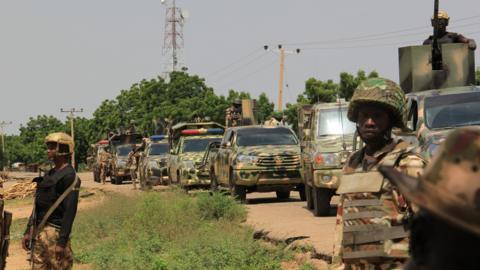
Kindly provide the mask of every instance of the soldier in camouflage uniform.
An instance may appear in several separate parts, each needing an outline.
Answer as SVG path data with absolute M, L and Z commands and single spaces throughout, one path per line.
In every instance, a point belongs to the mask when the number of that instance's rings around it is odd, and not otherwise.
M 105 184 L 107 171 L 108 169 L 108 165 L 110 161 L 111 157 L 111 154 L 107 152 L 105 148 L 103 148 L 102 150 L 101 148 L 99 155 L 100 175 L 100 179 L 102 184 Z
M 396 185 L 405 197 L 421 208 L 414 216 L 411 229 L 410 248 L 411 257 L 405 267 L 406 270 L 423 269 L 480 269 L 480 258 L 479 254 L 480 238 L 480 128 L 469 127 L 455 130 L 447 138 L 426 169 L 424 176 L 419 179 L 403 174 L 389 167 L 380 167 L 379 170 Z
M 378 78 L 373 78 L 365 81 L 356 89 L 350 102 L 347 115 L 349 120 L 357 124 L 357 132 L 365 144 L 363 148 L 352 154 L 346 163 L 337 193 L 341 195 L 340 202 L 338 206 L 333 263 L 335 268 L 346 269 L 394 269 L 400 267 L 408 255 L 408 235 L 404 228 L 404 222 L 409 218 L 411 211 L 409 206 L 402 197 L 376 170 L 380 164 L 389 164 L 411 175 L 417 176 L 422 170 L 424 163 L 420 157 L 413 153 L 413 148 L 407 143 L 401 140 L 394 140 L 391 135 L 392 127 L 404 128 L 405 110 L 405 95 L 398 85 L 388 79 Z
M 137 189 L 136 185 L 137 179 L 137 174 L 139 157 L 139 153 L 135 144 L 133 144 L 132 147 L 132 149 L 128 155 L 127 165 L 127 169 L 128 167 L 130 173 L 131 179 L 133 185 L 133 189 Z
M 229 108 L 226 109 L 226 121 L 225 125 L 228 127 L 231 127 L 240 125 L 242 121 L 242 102 L 240 99 L 236 99 Z

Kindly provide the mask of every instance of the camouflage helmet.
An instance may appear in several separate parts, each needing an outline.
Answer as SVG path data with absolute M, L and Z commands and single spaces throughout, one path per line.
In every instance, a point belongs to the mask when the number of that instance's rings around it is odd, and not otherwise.
M 378 105 L 385 108 L 390 111 L 393 118 L 392 127 L 405 128 L 406 112 L 406 100 L 404 92 L 395 82 L 384 78 L 371 78 L 364 81 L 357 87 L 349 104 L 347 116 L 350 121 L 357 122 L 358 116 L 358 109 L 362 104 L 373 105 Z
M 452 132 L 441 146 L 431 162 L 427 167 L 423 176 L 419 179 L 407 176 L 392 168 L 381 167 L 380 171 L 395 184 L 406 197 L 414 203 L 447 221 L 457 226 L 474 233 L 480 236 L 480 128 L 467 127 L 469 128 L 460 128 Z
M 52 143 L 56 143 L 57 145 L 56 147 L 57 155 L 68 155 L 74 152 L 74 144 L 73 140 L 71 136 L 65 133 L 61 132 L 55 132 L 57 133 L 52 133 L 47 136 L 46 137 L 44 141 L 45 144 Z M 61 144 L 67 146 L 68 152 L 63 151 L 60 148 Z

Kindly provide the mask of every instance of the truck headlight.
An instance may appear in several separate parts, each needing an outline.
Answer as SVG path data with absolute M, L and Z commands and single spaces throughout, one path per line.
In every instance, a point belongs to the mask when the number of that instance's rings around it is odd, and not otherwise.
M 329 166 L 327 167 L 339 166 L 341 165 L 341 161 L 339 155 L 335 153 L 317 153 L 315 156 L 315 161 L 316 165 L 321 166 Z
M 257 156 L 245 155 L 238 155 L 236 159 L 237 161 L 237 163 L 244 163 L 248 164 L 257 163 L 258 159 L 258 157 Z

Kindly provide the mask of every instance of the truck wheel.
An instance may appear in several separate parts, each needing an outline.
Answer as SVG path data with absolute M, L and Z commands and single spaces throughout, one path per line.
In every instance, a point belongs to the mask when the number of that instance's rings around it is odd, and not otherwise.
M 329 215 L 330 209 L 331 191 L 330 189 L 313 187 L 313 196 L 314 216 L 325 216 Z
M 116 185 L 116 178 L 113 176 L 111 176 L 110 179 L 111 184 Z
M 246 201 L 246 187 L 244 186 L 237 185 L 233 185 L 233 191 L 232 193 L 234 197 L 242 203 L 245 203 Z
M 276 197 L 280 200 L 286 200 L 290 198 L 290 191 L 276 191 Z
M 299 194 L 301 201 L 306 201 L 306 198 L 305 185 L 303 185 L 303 184 L 299 186 L 298 189 Z
M 307 183 L 305 186 L 305 192 L 307 204 L 307 209 L 312 210 L 314 207 L 314 205 L 312 193 L 312 189 Z
M 216 177 L 213 171 L 210 171 L 210 191 L 213 192 L 217 191 L 218 189 L 218 184 L 216 178 Z

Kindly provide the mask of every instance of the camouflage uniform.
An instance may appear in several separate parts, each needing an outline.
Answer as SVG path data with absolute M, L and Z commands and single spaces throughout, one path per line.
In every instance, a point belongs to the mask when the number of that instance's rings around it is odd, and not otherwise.
M 47 224 L 42 231 L 37 236 L 34 248 L 33 255 L 33 269 L 44 270 L 60 270 L 71 269 L 73 265 L 73 255 L 71 247 L 69 241 L 65 248 L 64 258 L 61 260 L 57 260 L 55 257 L 55 248 L 59 239 L 60 229 Z
M 378 166 L 382 164 L 387 164 L 416 177 L 422 170 L 424 163 L 409 144 L 401 140 L 390 139 L 386 145 L 372 155 L 366 155 L 365 147 L 352 154 L 346 164 L 338 191 L 341 196 L 337 214 L 334 253 L 333 260 L 334 268 L 355 269 L 398 269 L 408 256 L 408 239 L 404 224 L 411 214 L 410 208 L 401 195 L 376 171 Z M 404 119 L 405 97 L 402 90 L 393 82 L 385 79 L 377 79 L 369 79 L 358 87 L 349 105 L 348 117 L 353 123 L 357 121 L 359 105 L 366 104 L 380 106 L 392 112 L 393 126 L 403 128 Z M 354 180 L 347 182 L 347 178 Z M 348 188 L 349 185 L 355 188 Z
M 139 158 L 139 154 L 137 151 L 133 150 L 128 154 L 127 167 L 128 168 L 130 173 L 131 179 L 133 186 L 134 189 L 136 189 L 137 175 L 138 164 Z
M 107 170 L 108 168 L 109 160 L 111 159 L 111 155 L 107 152 L 104 150 L 102 151 L 101 151 L 99 155 L 100 175 L 101 183 L 104 184 L 105 184 Z
M 396 185 L 405 197 L 420 207 L 420 211 L 415 214 L 414 221 L 422 221 L 417 218 L 423 218 L 423 227 L 416 231 L 415 222 L 412 226 L 411 242 L 412 256 L 404 269 L 480 269 L 480 259 L 478 255 L 478 247 L 480 243 L 480 183 L 479 179 L 480 157 L 480 128 L 474 127 L 456 129 L 450 134 L 438 151 L 420 179 L 403 174 L 389 167 L 380 167 L 379 170 L 392 182 Z
M 471 50 L 475 50 L 477 45 L 476 44 L 475 40 L 467 38 L 460 34 L 459 33 L 449 32 L 446 31 L 446 26 L 448 26 L 449 21 L 449 17 L 447 13 L 444 11 L 439 11 L 438 14 L 438 18 L 439 22 L 441 20 L 445 23 L 444 28 L 445 26 L 444 32 L 438 38 L 438 43 L 440 44 L 455 43 L 464 43 L 468 44 Z M 431 34 L 423 43 L 423 45 L 429 45 L 433 43 L 433 37 Z M 432 22 L 432 27 L 434 24 L 434 20 L 433 16 L 431 20 Z

